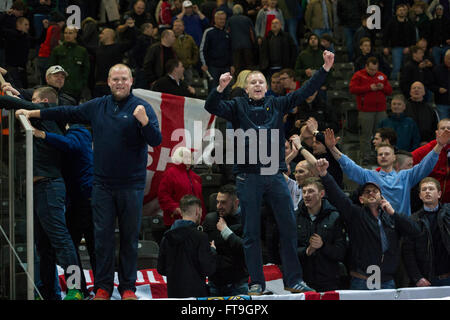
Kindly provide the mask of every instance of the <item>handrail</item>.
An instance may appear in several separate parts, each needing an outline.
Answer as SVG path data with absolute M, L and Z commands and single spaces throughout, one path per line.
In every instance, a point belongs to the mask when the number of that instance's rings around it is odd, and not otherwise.
M 29 120 L 23 115 L 19 115 L 18 119 L 20 123 L 25 130 L 26 138 L 26 206 L 27 262 L 27 270 L 25 270 L 27 275 L 27 300 L 34 300 L 34 291 L 35 287 L 34 278 L 34 246 L 33 195 L 33 128 Z M 15 207 L 14 205 L 15 201 L 14 164 L 15 166 L 14 155 L 14 112 L 9 112 L 8 116 L 9 134 L 9 202 L 10 243 L 10 298 L 14 299 L 16 295 L 15 284 L 15 270 L 14 255 L 17 255 L 14 249 L 15 243 L 14 221 Z M 0 72 L 0 84 L 1 86 L 6 82 Z M 11 92 L 7 91 L 6 94 L 12 96 Z M 21 262 L 21 267 L 25 269 L 23 264 Z M 20 257 L 17 256 L 20 263 Z

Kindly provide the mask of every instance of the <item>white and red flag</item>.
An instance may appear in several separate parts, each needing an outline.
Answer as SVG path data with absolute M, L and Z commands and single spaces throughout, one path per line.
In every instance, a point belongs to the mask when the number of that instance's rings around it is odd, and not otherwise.
M 208 159 L 214 142 L 213 138 L 214 134 L 214 130 L 208 130 L 214 128 L 215 120 L 215 116 L 207 112 L 204 108 L 204 100 L 178 96 L 141 89 L 134 89 L 132 94 L 148 102 L 153 108 L 157 116 L 162 136 L 162 141 L 161 145 L 155 148 L 149 146 L 147 170 L 147 181 L 145 191 L 144 204 L 156 199 L 158 186 L 161 179 L 162 175 L 171 159 L 172 152 L 178 147 L 183 146 L 190 148 L 193 152 L 195 163 L 203 162 L 208 163 Z

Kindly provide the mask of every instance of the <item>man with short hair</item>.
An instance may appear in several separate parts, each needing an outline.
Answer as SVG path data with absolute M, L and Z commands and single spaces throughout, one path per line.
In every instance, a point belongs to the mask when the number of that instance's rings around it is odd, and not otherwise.
M 434 178 L 440 182 L 442 192 L 441 203 L 450 203 L 450 181 L 448 167 L 448 162 L 450 146 L 446 145 L 441 151 L 437 162 L 429 176 Z M 412 152 L 414 165 L 415 164 L 419 163 L 428 153 L 431 150 L 435 147 L 437 143 L 436 138 L 427 144 L 417 149 Z M 450 132 L 450 118 L 445 118 L 440 121 L 437 125 L 436 135 L 439 135 L 445 132 Z
M 383 52 L 385 56 L 388 56 L 391 50 L 393 68 L 391 74 L 391 79 L 397 80 L 401 69 L 404 54 L 409 54 L 409 47 L 415 44 L 416 36 L 414 25 L 407 19 L 408 11 L 408 6 L 405 4 L 400 4 L 396 6 L 395 15 L 387 24 L 383 31 L 383 45 L 384 47 Z
M 351 251 L 350 271 L 351 281 L 350 289 L 355 290 L 380 289 L 395 289 L 394 279 L 398 266 L 400 255 L 399 244 L 401 236 L 407 235 L 413 237 L 418 234 L 418 228 L 416 224 L 400 212 L 394 209 L 390 202 L 384 198 L 384 193 L 375 180 L 368 179 L 358 189 L 358 201 L 360 205 L 355 204 L 337 185 L 331 175 L 327 173 L 328 163 L 325 159 L 317 159 L 316 167 L 326 191 L 327 197 L 330 202 L 341 214 L 347 227 Z M 369 267 L 378 265 L 381 279 L 375 288 L 370 288 L 368 278 L 372 272 Z
M 418 81 L 424 84 L 427 89 L 433 81 L 432 67 L 433 65 L 428 59 L 424 59 L 425 51 L 420 47 L 416 45 L 410 46 L 411 59 L 405 63 L 401 70 L 399 82 L 402 93 L 406 96 L 408 96 L 412 82 Z
M 227 296 L 246 295 L 248 292 L 248 274 L 245 262 L 243 247 L 241 213 L 235 185 L 225 185 L 220 188 L 216 200 L 216 212 L 212 212 L 207 214 L 203 223 L 203 231 L 208 234 L 209 241 L 214 241 L 216 248 L 218 259 L 215 273 L 208 278 L 208 282 L 210 290 L 210 296 Z
M 32 118 L 90 124 L 93 130 L 94 156 L 94 177 L 92 195 L 96 264 L 96 272 L 94 279 L 95 300 L 110 300 L 114 285 L 115 242 L 114 237 L 116 219 L 118 219 L 120 235 L 119 270 L 119 292 L 123 300 L 136 300 L 135 289 L 137 266 L 137 246 L 141 222 L 146 172 L 148 145 L 155 147 L 160 144 L 162 138 L 157 118 L 150 104 L 132 94 L 131 89 L 133 81 L 131 70 L 126 65 L 118 64 L 109 69 L 108 83 L 112 94 L 94 99 L 74 107 L 60 107 L 29 111 L 19 109 L 17 113 Z
M 209 295 L 206 283 L 206 277 L 212 276 L 216 269 L 216 255 L 214 241 L 209 244 L 207 234 L 198 229 L 199 224 L 202 216 L 202 205 L 200 200 L 192 195 L 185 195 L 180 201 L 180 206 L 182 218 L 175 221 L 171 228 L 165 233 L 160 245 L 157 269 L 158 273 L 167 277 L 167 293 L 169 298 L 207 297 Z
M 248 74 L 246 81 L 246 91 L 249 97 L 236 97 L 230 100 L 225 100 L 224 91 L 231 81 L 232 77 L 229 73 L 221 74 L 218 88 L 213 88 L 209 95 L 205 104 L 205 109 L 209 112 L 230 121 L 234 129 L 255 132 L 257 141 L 253 143 L 245 143 L 245 152 L 248 156 L 256 154 L 258 144 L 270 144 L 270 154 L 274 160 L 268 163 L 257 156 L 256 163 L 247 160 L 234 166 L 238 196 L 240 200 L 244 233 L 244 249 L 247 266 L 251 280 L 249 287 L 249 295 L 261 295 L 265 289 L 265 282 L 263 268 L 260 239 L 260 211 L 262 199 L 264 195 L 276 214 L 275 216 L 280 234 L 280 253 L 283 269 L 285 288 L 293 293 L 297 293 L 311 290 L 302 279 L 302 270 L 296 254 L 297 245 L 293 205 L 285 179 L 281 172 L 287 170 L 285 159 L 285 138 L 283 130 L 283 116 L 319 88 L 334 63 L 334 54 L 326 51 L 323 53 L 324 65 L 303 87 L 285 96 L 275 98 L 270 96 L 265 97 L 267 90 L 267 83 L 263 74 L 259 71 L 254 71 Z M 267 134 L 278 134 L 278 138 L 270 143 L 267 139 Z M 266 138 L 258 137 L 259 133 L 266 129 Z M 236 147 L 233 154 L 237 157 Z
M 305 180 L 302 186 L 303 199 L 299 204 L 298 211 L 296 209 L 298 237 L 298 255 L 304 271 L 304 279 L 318 292 L 322 292 L 336 290 L 339 288 L 339 275 L 340 271 L 339 262 L 344 260 L 347 248 L 345 236 L 344 227 L 340 217 L 340 213 L 331 205 L 325 197 L 325 189 L 319 177 L 313 177 Z
M 450 96 L 449 92 L 450 88 L 450 49 L 445 52 L 444 59 L 443 63 L 436 65 L 433 69 L 433 75 L 434 81 L 430 86 L 430 90 L 434 91 L 434 97 L 438 114 L 440 119 L 450 118 Z
M 376 150 L 378 146 L 383 143 L 388 144 L 395 146 L 397 141 L 397 135 L 395 131 L 391 128 L 378 128 L 375 133 L 372 143 Z
M 404 95 L 399 94 L 394 96 L 391 102 L 391 114 L 386 118 L 378 122 L 377 128 L 392 129 L 396 134 L 397 138 L 395 142 L 391 141 L 391 144 L 395 146 L 396 148 L 408 151 L 412 151 L 419 147 L 420 143 L 420 134 L 418 126 L 413 119 L 405 115 L 404 110 L 405 112 L 406 106 Z
M 373 170 L 363 169 L 348 157 L 340 152 L 336 147 L 336 139 L 332 130 L 327 129 L 325 133 L 325 139 L 327 146 L 331 151 L 335 159 L 339 162 L 344 173 L 353 181 L 361 185 L 369 181 L 374 181 L 379 185 L 385 197 L 392 205 L 396 211 L 407 216 L 411 216 L 410 203 L 410 189 L 430 173 L 436 164 L 441 150 L 450 142 L 450 131 L 440 132 L 436 131 L 436 138 L 438 142 L 419 164 L 415 165 L 411 170 L 403 170 L 399 172 L 394 170 L 394 164 L 396 159 L 393 145 L 380 144 L 377 149 L 377 162 L 381 169 L 379 172 Z
M 417 125 L 419 129 L 421 140 L 420 145 L 424 145 L 434 139 L 434 133 L 436 126 L 437 128 L 438 119 L 436 111 L 431 107 L 431 105 L 424 100 L 425 92 L 425 88 L 422 82 L 416 81 L 411 84 L 410 90 L 410 94 L 409 98 L 406 103 L 405 115 L 413 119 Z
M 281 82 L 280 77 L 281 76 L 279 72 L 276 72 L 272 74 L 271 79 L 270 89 L 267 91 L 266 95 L 269 96 L 271 95 L 277 97 L 283 95 L 285 95 L 285 91 L 284 87 Z
M 191 97 L 195 97 L 195 89 L 187 84 L 184 80 L 184 68 L 183 64 L 180 60 L 176 59 L 169 59 L 166 65 L 167 74 L 155 81 L 151 89 L 151 90 L 159 92 L 167 93 L 180 96 Z
M 439 202 L 442 194 L 440 182 L 430 176 L 422 180 L 419 185 L 419 197 L 423 203 L 423 208 L 413 214 L 411 218 L 417 223 L 420 229 L 420 235 L 414 238 L 410 237 L 406 238 L 403 245 L 403 257 L 406 269 L 411 280 L 411 284 L 417 287 L 440 286 L 450 286 L 450 204 Z
M 378 71 L 379 63 L 376 57 L 371 57 L 367 59 L 365 68 L 354 73 L 350 81 L 349 87 L 350 92 L 356 96 L 358 112 L 358 120 L 361 128 L 360 139 L 360 150 L 362 157 L 362 165 L 368 165 L 370 162 L 370 140 L 374 133 L 378 122 L 387 117 L 386 108 L 386 96 L 392 95 L 392 88 L 388 80 L 386 75 Z
M 161 41 L 153 44 L 148 48 L 145 56 L 144 61 L 143 67 L 148 88 L 150 88 L 156 80 L 165 75 L 168 72 L 165 68 L 166 64 L 169 60 L 177 57 L 173 46 L 176 40 L 173 30 L 168 29 L 161 32 Z
M 64 31 L 64 42 L 53 49 L 50 56 L 49 65 L 61 65 L 66 70 L 69 75 L 65 80 L 64 86 L 62 90 L 77 100 L 77 102 L 80 100 L 83 88 L 87 86 L 90 69 L 90 64 L 88 52 L 85 48 L 77 44 L 77 36 L 78 32 L 75 27 L 67 26 Z
M 185 32 L 184 23 L 182 19 L 177 19 L 173 21 L 173 27 L 172 29 L 175 35 L 176 39 L 173 45 L 173 49 L 175 52 L 178 59 L 180 59 L 184 67 L 184 79 L 188 85 L 191 85 L 193 77 L 193 69 L 197 64 L 199 60 L 199 49 L 192 36 L 186 33 Z
M 225 29 L 226 19 L 226 13 L 223 11 L 217 11 L 214 16 L 214 25 L 211 27 L 205 30 L 200 47 L 199 46 L 200 52 L 201 69 L 206 73 L 208 71 L 212 78 L 209 84 L 209 90 L 218 86 L 221 74 L 228 72 L 234 73 L 235 69 L 234 68 L 232 59 L 233 55 L 231 45 L 231 40 L 229 32 Z
M 62 174 L 62 156 L 61 151 L 50 146 L 40 139 L 33 139 L 33 197 L 35 218 L 34 222 L 36 247 L 40 258 L 39 273 L 42 284 L 39 290 L 45 300 L 61 300 L 55 291 L 55 267 L 57 262 L 64 270 L 66 280 L 70 275 L 67 269 L 71 266 L 78 266 L 79 262 L 74 244 L 67 228 L 65 213 L 66 189 Z M 18 109 L 25 108 L 31 110 L 39 108 L 47 108 L 56 105 L 57 93 L 52 87 L 41 87 L 33 91 L 32 103 L 27 101 L 7 96 L 0 96 L 1 106 L 8 109 Z M 55 121 L 37 121 L 32 118 L 31 123 L 36 129 L 57 134 L 62 134 L 62 130 Z M 75 283 L 73 286 L 69 285 L 65 300 L 82 300 L 81 283 Z M 19 109 L 16 114 L 20 114 Z

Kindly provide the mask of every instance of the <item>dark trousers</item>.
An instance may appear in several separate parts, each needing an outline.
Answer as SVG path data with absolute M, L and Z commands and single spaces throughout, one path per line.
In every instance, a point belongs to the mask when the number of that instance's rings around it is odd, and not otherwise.
M 120 293 L 126 290 L 136 290 L 135 285 L 137 274 L 137 252 L 139 233 L 140 232 L 144 191 L 141 189 L 114 189 L 107 185 L 98 182 L 94 182 L 92 193 L 92 203 L 94 227 L 96 265 L 94 280 L 94 290 L 101 288 L 112 294 L 114 284 L 115 240 L 114 236 L 117 217 L 120 235 L 119 267 L 118 269 L 119 285 L 118 289 Z
M 34 227 L 36 246 L 40 259 L 40 278 L 42 282 L 41 294 L 45 300 L 49 300 L 60 299 L 55 294 L 54 286 L 55 282 L 55 264 L 57 263 L 66 271 L 69 266 L 77 266 L 79 263 L 74 245 L 67 228 L 65 216 L 65 186 L 62 177 L 55 179 L 43 179 L 34 184 Z M 71 274 L 65 274 L 66 280 Z
M 246 173 L 241 173 L 236 176 L 236 184 L 238 197 L 240 200 L 243 228 L 243 235 L 244 251 L 246 263 L 251 280 L 249 285 L 256 284 L 260 284 L 265 290 L 265 280 L 263 270 L 263 266 L 261 242 L 261 205 L 263 196 L 272 208 L 278 228 L 280 237 L 280 256 L 282 264 L 283 279 L 286 286 L 291 287 L 302 281 L 302 269 L 297 254 L 297 232 L 292 200 L 286 182 L 282 173 L 271 175 L 265 175 Z
M 91 200 L 85 198 L 83 199 L 75 199 L 68 204 L 66 212 L 66 218 L 68 230 L 74 243 L 81 273 L 81 288 L 85 296 L 89 294 L 86 286 L 86 282 L 80 257 L 78 247 L 83 237 L 85 238 L 87 248 L 93 273 L 95 274 L 95 268 L 96 264 L 95 259 L 95 253 L 94 230 L 92 214 Z

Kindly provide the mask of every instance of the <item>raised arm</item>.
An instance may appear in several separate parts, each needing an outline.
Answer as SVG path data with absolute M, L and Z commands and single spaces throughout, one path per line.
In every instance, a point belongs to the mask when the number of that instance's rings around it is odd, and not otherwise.
M 232 79 L 232 75 L 228 72 L 220 75 L 219 83 L 218 87 L 213 89 L 210 93 L 205 103 L 205 110 L 212 114 L 219 116 L 229 121 L 233 121 L 233 116 L 234 100 L 223 100 L 223 92 L 227 86 L 228 86 Z

